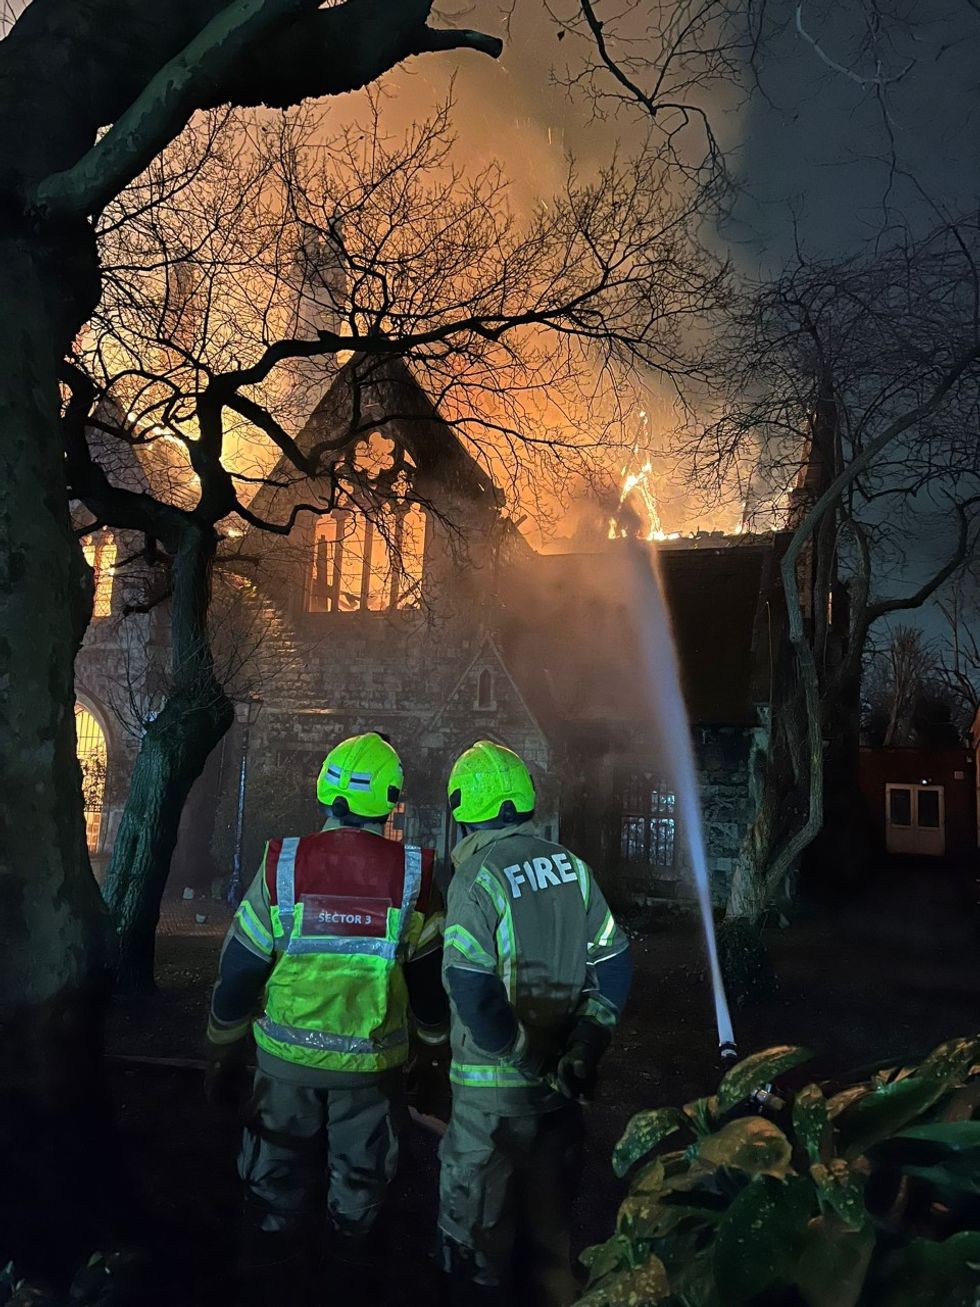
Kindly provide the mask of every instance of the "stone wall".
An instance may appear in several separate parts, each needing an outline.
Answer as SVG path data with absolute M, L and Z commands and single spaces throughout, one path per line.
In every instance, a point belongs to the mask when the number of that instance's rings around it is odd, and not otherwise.
M 752 734 L 751 730 L 734 727 L 695 728 L 695 755 L 699 772 L 708 866 L 714 902 L 722 906 L 727 900 L 737 858 L 752 817 L 748 770 Z
M 675 816 L 673 864 L 651 865 L 624 861 L 620 841 L 622 810 L 618 779 L 626 769 L 647 770 L 666 775 L 670 768 L 655 765 L 655 746 L 634 736 L 622 752 L 608 751 L 593 767 L 586 786 L 580 775 L 577 784 L 595 818 L 577 822 L 566 820 L 567 838 L 591 861 L 612 903 L 628 909 L 670 904 L 687 909 L 696 896 L 679 815 Z M 753 812 L 747 775 L 752 732 L 749 728 L 694 726 L 692 735 L 700 788 L 707 860 L 713 900 L 719 907 L 726 902 L 736 860 Z M 574 793 L 576 783 L 570 775 L 566 782 L 566 793 Z

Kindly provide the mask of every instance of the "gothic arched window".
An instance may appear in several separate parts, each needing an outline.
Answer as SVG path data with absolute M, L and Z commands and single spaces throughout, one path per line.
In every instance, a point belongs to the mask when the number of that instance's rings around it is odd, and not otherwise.
M 105 734 L 96 717 L 77 701 L 75 707 L 76 749 L 82 775 L 82 783 L 86 837 L 89 853 L 98 852 L 106 787 L 108 754 Z
M 308 605 L 310 612 L 388 611 L 420 606 L 426 534 L 426 512 L 410 499 L 410 459 L 391 442 L 376 434 L 358 444 L 349 465 L 350 482 L 341 481 L 346 491 L 342 506 L 319 518 L 315 525 Z

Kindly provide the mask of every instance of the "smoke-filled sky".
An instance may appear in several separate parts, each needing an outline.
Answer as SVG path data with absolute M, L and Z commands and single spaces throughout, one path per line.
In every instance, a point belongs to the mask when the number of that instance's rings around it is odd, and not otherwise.
M 980 164 L 977 106 L 980 94 L 980 13 L 973 0 L 803 0 L 769 0 L 767 13 L 781 32 L 762 45 L 755 69 L 743 65 L 740 88 L 716 87 L 700 98 L 727 153 L 739 190 L 730 218 L 714 234 L 714 243 L 748 275 L 771 272 L 791 256 L 797 240 L 814 256 L 856 252 L 900 216 L 922 226 L 939 210 L 976 209 Z M 506 171 L 515 207 L 529 207 L 561 186 L 571 153 L 584 173 L 608 159 L 617 146 L 627 151 L 638 145 L 648 124 L 639 112 L 596 120 L 591 101 L 581 88 L 570 92 L 555 80 L 579 71 L 581 46 L 572 32 L 559 41 L 559 25 L 548 9 L 565 18 L 577 11 L 576 0 L 474 0 L 463 8 L 445 6 L 449 21 L 507 35 L 500 61 L 466 52 L 425 56 L 397 68 L 382 80 L 386 121 L 394 132 L 440 105 L 453 85 L 460 157 L 478 164 L 497 157 Z M 698 525 L 699 512 L 675 466 L 657 465 L 661 519 L 667 531 Z M 660 0 L 597 0 L 613 53 L 619 33 L 641 34 L 649 16 L 660 10 Z M 646 405 L 655 442 L 657 425 L 670 423 L 669 396 L 652 380 Z M 329 105 L 330 121 L 356 117 L 364 110 L 361 96 L 347 96 Z M 719 516 L 704 516 L 700 524 L 732 526 L 738 517 L 735 504 Z M 868 18 L 876 13 L 882 21 L 870 48 Z M 634 51 L 656 61 L 658 51 L 652 42 Z M 636 73 L 638 82 L 651 86 L 653 69 Z
M 845 4 L 832 0 L 797 8 L 796 0 L 776 0 L 769 13 L 784 29 L 764 46 L 755 69 L 745 68 L 741 90 L 712 89 L 703 99 L 730 160 L 739 187 L 731 218 L 716 231 L 716 244 L 748 275 L 771 273 L 792 256 L 797 241 L 813 257 L 856 253 L 901 221 L 922 228 L 943 212 L 975 209 L 980 178 L 980 139 L 976 109 L 980 96 L 980 16 L 969 0 L 885 0 L 879 8 L 870 0 Z M 617 145 L 628 150 L 640 141 L 646 125 L 639 113 L 596 121 L 588 97 L 555 84 L 555 74 L 577 69 L 575 39 L 558 40 L 558 27 L 539 0 L 517 0 L 504 53 L 498 62 L 467 53 L 414 60 L 385 78 L 386 117 L 394 128 L 423 115 L 444 98 L 455 78 L 455 120 L 462 158 L 483 161 L 494 156 L 503 162 L 516 205 L 528 205 L 561 185 L 569 151 L 585 171 L 607 159 Z M 660 465 L 658 490 L 665 529 L 691 528 L 698 511 L 675 469 Z M 502 31 L 504 10 L 496 0 L 477 0 L 454 20 L 490 31 Z M 615 16 L 630 6 L 599 5 L 611 43 L 620 29 Z M 668 400 L 653 381 L 648 410 L 669 420 Z M 867 20 L 874 7 L 883 19 L 872 49 L 867 46 Z M 733 525 L 733 506 L 703 520 L 709 525 Z M 648 8 L 642 0 L 632 15 L 633 24 Z M 569 0 L 560 13 L 577 7 Z

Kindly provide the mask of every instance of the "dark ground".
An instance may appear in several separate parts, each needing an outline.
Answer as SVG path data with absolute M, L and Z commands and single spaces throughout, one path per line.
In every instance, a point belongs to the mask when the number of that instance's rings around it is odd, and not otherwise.
M 980 1029 L 980 974 L 976 918 L 964 879 L 946 868 L 891 871 L 858 901 L 851 899 L 835 921 L 822 912 L 768 936 L 782 987 L 779 996 L 736 1013 L 736 1029 L 742 1054 L 777 1043 L 803 1042 L 818 1054 L 809 1072 L 818 1078 L 928 1050 L 942 1039 Z M 136 1300 L 144 1305 L 229 1303 L 227 1279 L 239 1202 L 234 1166 L 238 1129 L 203 1104 L 199 1072 L 115 1063 L 111 1073 L 125 1152 L 136 1192 L 130 1211 L 134 1236 L 150 1253 L 153 1275 Z M 636 977 L 633 997 L 615 1045 L 605 1061 L 601 1099 L 588 1113 L 587 1168 L 578 1203 L 575 1237 L 577 1249 L 609 1236 L 621 1187 L 608 1165 L 611 1148 L 631 1114 L 645 1107 L 684 1101 L 713 1089 L 717 1081 L 715 1035 L 699 937 L 691 922 L 673 915 L 654 920 L 634 938 Z M 113 1054 L 159 1058 L 199 1058 L 222 923 L 194 924 L 191 911 L 173 913 L 158 952 L 159 995 L 140 1006 L 118 1004 L 110 1021 L 109 1048 Z M 406 1141 L 399 1175 L 385 1219 L 387 1294 L 372 1307 L 431 1301 L 435 1285 L 427 1257 L 433 1239 L 436 1199 L 436 1138 L 416 1127 Z

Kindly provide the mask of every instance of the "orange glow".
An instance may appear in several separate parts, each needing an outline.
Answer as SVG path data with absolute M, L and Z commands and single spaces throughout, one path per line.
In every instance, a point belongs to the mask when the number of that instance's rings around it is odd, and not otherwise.
M 315 530 L 309 596 L 309 610 L 315 612 L 384 611 L 418 606 L 422 579 L 426 524 L 425 514 L 419 506 L 386 505 L 368 518 L 364 513 L 340 509 L 319 518 Z
M 114 569 L 117 551 L 113 536 L 109 533 L 100 533 L 96 536 L 86 536 L 81 540 L 84 557 L 94 573 L 94 585 L 93 618 L 103 618 L 111 614 L 111 605 Z
M 76 701 L 75 708 L 76 750 L 82 774 L 82 784 L 87 847 L 90 853 L 98 852 L 106 787 L 107 765 L 107 746 L 104 732 L 93 714 Z

